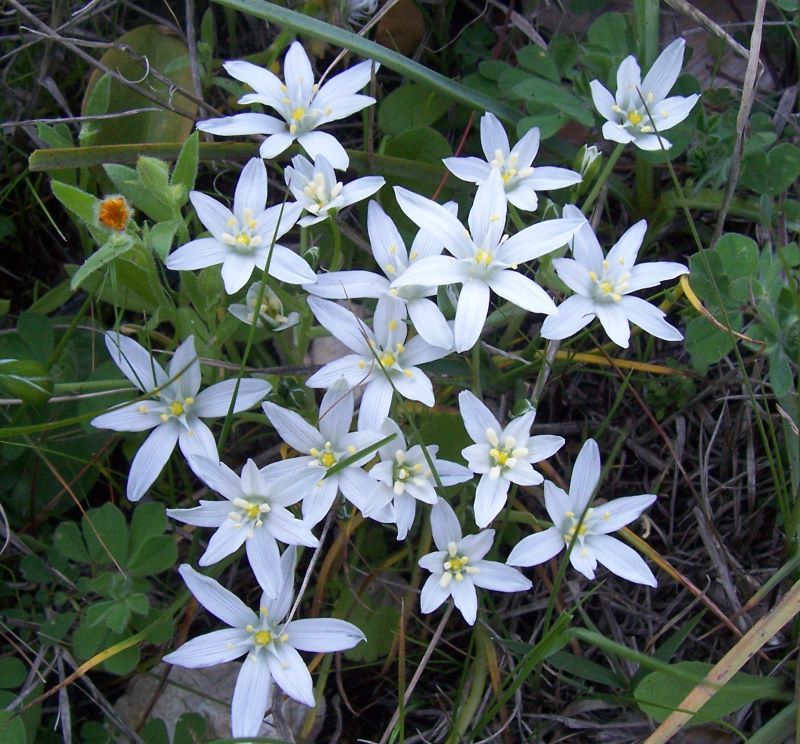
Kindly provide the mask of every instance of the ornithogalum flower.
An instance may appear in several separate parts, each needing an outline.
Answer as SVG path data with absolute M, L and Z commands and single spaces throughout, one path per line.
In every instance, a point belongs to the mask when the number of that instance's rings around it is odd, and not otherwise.
M 201 418 L 225 416 L 228 412 L 237 381 L 232 379 L 217 383 L 200 392 L 200 366 L 195 349 L 193 336 L 188 337 L 176 350 L 170 363 L 168 374 L 141 345 L 129 338 L 108 332 L 105 336 L 106 346 L 112 358 L 123 373 L 141 392 L 150 395 L 153 399 L 130 403 L 97 416 L 90 422 L 97 428 L 134 432 L 153 430 L 141 446 L 131 464 L 127 485 L 127 498 L 133 501 L 139 500 L 159 475 L 177 443 L 185 456 L 199 455 L 212 459 L 217 459 L 217 450 L 213 435 Z M 239 383 L 234 412 L 246 410 L 264 398 L 272 387 L 267 381 L 243 378 Z
M 475 623 L 477 612 L 477 587 L 503 592 L 525 591 L 531 588 L 531 582 L 518 571 L 498 562 L 485 560 L 484 556 L 491 550 L 495 530 L 484 530 L 475 535 L 462 536 L 462 531 L 454 511 L 444 499 L 440 498 L 431 510 L 431 524 L 433 539 L 438 550 L 423 556 L 419 559 L 419 565 L 432 573 L 424 585 L 421 594 L 421 611 L 426 614 L 432 612 L 451 596 L 466 622 L 471 625 Z
M 589 579 L 593 579 L 598 562 L 617 575 L 630 581 L 655 587 L 656 579 L 641 557 L 631 548 L 609 534 L 633 521 L 657 499 L 655 495 L 642 495 L 620 498 L 590 507 L 591 499 L 601 476 L 601 465 L 598 447 L 594 440 L 589 439 L 583 446 L 575 462 L 568 494 L 549 480 L 544 483 L 545 505 L 553 524 L 551 528 L 524 538 L 513 549 L 507 561 L 508 565 L 528 567 L 545 562 L 574 542 L 569 558 L 572 566 Z
M 559 306 L 558 311 L 546 318 L 541 330 L 542 336 L 549 339 L 563 339 L 573 335 L 597 317 L 611 340 L 623 348 L 628 346 L 630 332 L 629 321 L 655 336 L 664 340 L 679 341 L 684 336 L 664 319 L 665 315 L 661 310 L 642 299 L 628 294 L 689 272 L 686 267 L 676 262 L 653 262 L 636 266 L 635 262 L 647 228 L 646 221 L 641 220 L 626 231 L 605 257 L 590 224 L 576 207 L 568 205 L 563 212 L 581 219 L 581 226 L 575 234 L 572 248 L 574 258 L 555 258 L 553 264 L 560 279 L 576 294 L 568 298 Z
M 248 560 L 259 583 L 268 594 L 275 596 L 280 592 L 280 556 L 277 541 L 290 545 L 318 546 L 318 541 L 306 524 L 293 516 L 286 507 L 300 500 L 302 495 L 288 483 L 265 476 L 251 459 L 247 461 L 239 478 L 226 464 L 200 457 L 193 457 L 191 463 L 193 470 L 210 488 L 223 496 L 227 501 L 200 500 L 200 506 L 183 509 L 168 509 L 167 513 L 170 517 L 191 525 L 217 528 L 199 562 L 200 566 L 212 565 L 233 553 L 245 543 Z
M 286 167 L 284 174 L 287 186 L 297 201 L 308 214 L 300 219 L 300 225 L 308 226 L 321 222 L 330 216 L 335 218 L 340 210 L 371 196 L 381 188 L 385 181 L 381 176 L 366 176 L 345 184 L 337 180 L 335 173 L 329 162 L 323 155 L 319 155 L 313 164 L 300 154 L 292 159 L 292 166 Z
M 287 248 L 272 243 L 295 226 L 301 210 L 298 204 L 280 204 L 267 209 L 267 174 L 263 161 L 253 157 L 243 169 L 236 187 L 232 211 L 219 202 L 200 192 L 192 191 L 190 197 L 198 217 L 213 237 L 196 239 L 179 248 L 168 257 L 166 264 L 169 269 L 188 270 L 222 264 L 221 272 L 226 291 L 231 294 L 242 288 L 250 278 L 255 268 L 265 269 L 270 255 L 269 274 L 282 281 L 293 284 L 304 284 L 315 279 L 315 273 L 302 258 Z
M 359 412 L 358 429 L 377 430 L 389 413 L 394 389 L 405 398 L 418 401 L 429 407 L 435 403 L 432 385 L 429 379 L 417 366 L 446 356 L 450 350 L 429 345 L 421 336 L 414 337 L 406 344 L 407 327 L 396 305 L 380 304 L 376 307 L 372 330 L 347 309 L 331 301 L 309 297 L 308 302 L 318 321 L 334 336 L 350 349 L 353 353 L 325 365 L 307 380 L 308 387 L 328 387 L 343 376 L 351 387 L 365 385 Z
M 224 66 L 229 75 L 251 87 L 256 92 L 245 95 L 239 100 L 240 104 L 258 103 L 274 109 L 282 119 L 259 113 L 246 113 L 198 122 L 197 127 L 203 131 L 225 136 L 260 134 L 268 135 L 260 147 L 260 156 L 265 159 L 273 159 L 285 151 L 295 139 L 313 160 L 322 154 L 335 169 L 344 170 L 350 165 L 347 153 L 336 138 L 324 132 L 316 131 L 318 127 L 346 117 L 374 103 L 376 99 L 356 93 L 369 83 L 371 72 L 379 66 L 369 61 L 361 63 L 333 77 L 322 86 L 315 83 L 311 64 L 301 44 L 295 41 L 287 52 L 284 62 L 285 83 L 269 71 L 245 61 L 229 61 Z
M 633 56 L 628 56 L 617 69 L 617 88 L 615 97 L 596 79 L 590 83 L 593 101 L 599 113 L 607 120 L 602 129 L 604 138 L 620 143 L 632 142 L 642 150 L 670 149 L 671 143 L 660 134 L 685 120 L 699 98 L 696 93 L 686 97 L 677 96 L 667 97 L 681 71 L 685 45 L 684 39 L 678 38 L 666 47 L 655 61 L 642 82 L 639 64 Z
M 536 283 L 515 269 L 522 263 L 544 255 L 569 242 L 580 223 L 573 219 L 553 219 L 526 228 L 507 239 L 504 235 L 507 205 L 502 179 L 497 169 L 493 169 L 488 177 L 479 187 L 469 215 L 469 231 L 444 207 L 425 197 L 395 186 L 398 202 L 408 217 L 420 227 L 424 227 L 452 256 L 429 256 L 414 263 L 391 285 L 398 289 L 414 285 L 434 285 L 462 284 L 455 317 L 454 338 L 456 351 L 467 351 L 477 342 L 489 310 L 490 290 L 525 310 L 547 314 L 555 312 L 555 305 L 547 293 Z
M 537 127 L 530 129 L 511 149 L 507 135 L 500 121 L 491 113 L 486 113 L 480 120 L 481 143 L 486 160 L 475 157 L 453 157 L 444 159 L 445 166 L 459 179 L 478 184 L 484 183 L 493 169 L 500 172 L 507 201 L 521 210 L 534 211 L 538 205 L 537 191 L 565 188 L 581 181 L 580 174 L 563 168 L 544 166 L 533 167 L 532 163 L 539 149 L 540 133 Z
M 439 256 L 443 247 L 423 228 L 418 231 L 409 252 L 394 223 L 376 201 L 370 201 L 368 211 L 367 227 L 373 255 L 385 276 L 364 270 L 336 271 L 318 275 L 316 284 L 303 287 L 310 293 L 329 299 L 377 298 L 380 303 L 398 304 L 403 308 L 402 317 L 408 316 L 421 337 L 433 346 L 449 349 L 453 346 L 453 333 L 438 305 L 427 297 L 437 294 L 434 284 L 392 287 L 391 283 L 400 278 L 412 264 L 429 256 Z
M 366 431 L 360 427 L 358 431 L 350 432 L 354 407 L 353 394 L 345 380 L 340 378 L 325 394 L 320 405 L 319 428 L 315 428 L 297 413 L 268 402 L 262 408 L 284 442 L 302 455 L 268 465 L 263 472 L 270 478 L 286 477 L 293 482 L 291 486 L 303 499 L 302 510 L 304 521 L 313 526 L 326 516 L 339 490 L 350 501 L 363 512 L 370 512 L 372 494 L 375 488 L 375 481 L 361 469 L 373 455 L 369 453 L 351 462 L 347 466 L 328 475 L 331 468 L 381 440 L 380 432 Z
M 299 313 L 294 312 L 284 315 L 283 304 L 277 294 L 268 286 L 264 286 L 258 316 L 257 325 L 264 325 L 276 332 L 288 329 L 300 323 Z M 252 325 L 256 314 L 256 308 L 260 291 L 260 282 L 255 282 L 248 288 L 245 304 L 231 304 L 228 309 L 236 318 L 248 325 Z
M 163 658 L 166 662 L 190 668 L 202 668 L 231 661 L 246 654 L 235 685 L 231 709 L 231 724 L 233 737 L 256 737 L 271 701 L 273 680 L 288 695 L 304 705 L 315 706 L 311 676 L 298 651 L 332 652 L 350 649 L 366 638 L 356 626 L 343 620 L 318 618 L 286 621 L 293 599 L 294 548 L 288 548 L 281 559 L 280 576 L 280 592 L 275 596 L 263 593 L 258 612 L 251 611 L 238 597 L 211 578 L 198 573 L 188 565 L 182 565 L 179 570 L 189 589 L 203 607 L 231 627 L 209 633 L 190 640 Z
M 393 434 L 394 438 L 377 450 L 381 460 L 370 469 L 369 475 L 379 481 L 374 499 L 375 505 L 392 504 L 387 519 L 379 510 L 377 518 L 381 521 L 391 521 L 397 524 L 397 540 L 404 540 L 414 520 L 417 501 L 435 505 L 438 498 L 435 489 L 436 483 L 431 468 L 432 464 L 443 487 L 464 482 L 472 478 L 472 472 L 461 465 L 437 458 L 438 445 L 426 446 L 430 461 L 426 458 L 421 445 L 415 445 L 409 448 L 399 427 L 393 420 L 387 418 L 380 429 L 383 436 Z
M 542 484 L 543 476 L 533 469 L 532 464 L 543 460 L 557 452 L 563 445 L 565 440 L 561 436 L 545 435 L 531 436 L 530 432 L 535 416 L 535 409 L 513 419 L 504 429 L 488 408 L 469 391 L 462 391 L 459 395 L 459 405 L 463 421 L 468 433 L 475 443 L 461 451 L 470 469 L 481 476 L 476 492 L 474 508 L 476 525 L 484 528 L 494 519 L 506 503 L 508 490 L 512 483 L 525 486 Z

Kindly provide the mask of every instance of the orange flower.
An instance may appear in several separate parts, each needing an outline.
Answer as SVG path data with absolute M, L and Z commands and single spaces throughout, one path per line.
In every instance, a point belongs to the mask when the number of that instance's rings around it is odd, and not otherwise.
M 107 197 L 100 203 L 97 218 L 100 224 L 109 229 L 121 232 L 125 230 L 132 214 L 131 209 L 127 201 L 124 197 L 117 195 Z

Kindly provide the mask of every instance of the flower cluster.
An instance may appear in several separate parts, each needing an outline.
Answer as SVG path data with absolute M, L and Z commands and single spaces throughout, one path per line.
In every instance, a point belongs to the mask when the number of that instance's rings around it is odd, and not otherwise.
M 462 423 L 473 443 L 462 450 L 463 464 L 439 458 L 439 447 L 405 433 L 398 422 L 418 405 L 431 409 L 437 402 L 435 362 L 480 344 L 493 296 L 539 318 L 542 338 L 561 341 L 598 319 L 611 341 L 628 346 L 631 322 L 662 340 L 682 339 L 661 310 L 632 294 L 687 272 L 685 266 L 669 262 L 635 263 L 648 227 L 642 220 L 626 231 L 606 255 L 581 210 L 567 203 L 559 215 L 507 233 L 508 212 L 537 210 L 540 192 L 579 185 L 582 175 L 564 168 L 533 165 L 541 137 L 534 127 L 512 148 L 501 122 L 488 112 L 480 121 L 480 139 L 485 157 L 449 157 L 444 164 L 456 177 L 478 185 L 464 225 L 455 206 L 395 186 L 396 203 L 418 230 L 409 244 L 377 201 L 368 202 L 367 232 L 377 270 L 316 271 L 294 248 L 279 244 L 296 226 L 334 229 L 342 210 L 381 191 L 385 179 L 370 175 L 345 184 L 335 172 L 348 168 L 349 156 L 336 138 L 319 129 L 375 102 L 361 93 L 378 66 L 364 61 L 318 86 L 303 47 L 295 41 L 284 59 L 284 79 L 245 61 L 226 62 L 226 71 L 252 89 L 239 103 L 264 105 L 278 115 L 247 113 L 199 122 L 198 129 L 220 135 L 265 134 L 259 154 L 244 165 L 229 206 L 196 190 L 189 195 L 199 221 L 208 233 L 183 244 L 166 258 L 166 268 L 185 272 L 217 265 L 227 294 L 238 294 L 257 274 L 244 303 L 228 307 L 240 321 L 303 338 L 312 317 L 348 350 L 315 371 L 305 381 L 308 388 L 325 390 L 313 421 L 276 401 L 263 402 L 264 419 L 284 442 L 284 458 L 260 467 L 250 458 L 238 473 L 220 460 L 214 436 L 202 419 L 234 415 L 261 402 L 271 390 L 268 382 L 253 378 L 216 382 L 201 392 L 200 364 L 191 335 L 175 350 L 167 372 L 139 343 L 116 333 L 105 336 L 108 352 L 142 397 L 94 418 L 94 426 L 128 432 L 152 430 L 132 461 L 127 496 L 137 501 L 152 487 L 177 442 L 196 476 L 220 499 L 201 499 L 199 505 L 167 510 L 170 517 L 191 526 L 213 529 L 198 563 L 205 568 L 243 549 L 264 596 L 255 612 L 217 583 L 185 564 L 179 571 L 200 604 L 230 627 L 193 639 L 164 658 L 171 663 L 199 668 L 245 656 L 232 701 L 233 736 L 256 736 L 272 699 L 272 682 L 305 705 L 314 705 L 311 677 L 297 651 L 329 652 L 349 649 L 365 638 L 355 626 L 343 620 L 289 619 L 298 549 L 321 547 L 313 529 L 329 515 L 340 495 L 370 520 L 395 525 L 400 541 L 413 529 L 419 503 L 430 506 L 430 527 L 437 550 L 418 559 L 429 574 L 420 595 L 421 612 L 430 613 L 451 598 L 467 623 L 475 623 L 479 606 L 477 588 L 506 592 L 527 591 L 533 584 L 517 569 L 543 563 L 565 549 L 574 568 L 591 580 L 599 563 L 627 580 L 655 587 L 654 575 L 635 551 L 609 535 L 634 520 L 656 500 L 653 494 L 593 503 L 600 476 L 599 449 L 591 438 L 582 446 L 567 493 L 535 468 L 562 449 L 564 437 L 531 433 L 537 412 L 531 408 L 504 423 L 478 396 L 464 390 L 457 396 Z M 680 39 L 665 50 L 641 84 L 633 57 L 620 67 L 616 100 L 595 80 L 591 92 L 606 121 L 604 136 L 647 149 L 668 144 L 659 133 L 685 118 L 696 99 L 665 98 L 677 77 L 684 46 Z M 505 563 L 485 558 L 493 549 L 495 523 L 512 501 L 541 483 L 551 527 L 522 538 Z M 284 168 L 287 198 L 268 207 L 267 161 L 279 157 L 294 140 L 306 151 Z M 572 294 L 556 305 L 557 295 L 537 281 L 538 261 L 560 250 L 551 265 Z M 443 489 L 459 485 L 478 532 L 467 536 Z M 308 305 L 287 315 L 272 282 L 301 286 Z

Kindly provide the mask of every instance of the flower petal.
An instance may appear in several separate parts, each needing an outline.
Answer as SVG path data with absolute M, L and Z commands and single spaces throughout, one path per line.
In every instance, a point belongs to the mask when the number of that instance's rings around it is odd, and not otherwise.
M 223 237 L 229 230 L 228 222 L 232 219 L 233 214 L 227 207 L 211 197 L 198 191 L 192 191 L 190 194 L 190 200 L 195 209 L 197 216 L 201 222 L 212 235 L 218 240 L 222 241 Z
M 519 571 L 511 566 L 494 561 L 482 560 L 472 567 L 477 570 L 469 576 L 475 586 L 501 592 L 509 592 L 526 591 L 532 588 L 532 582 Z
M 501 245 L 500 252 L 501 260 L 508 264 L 518 264 L 540 257 L 569 243 L 577 231 L 583 226 L 586 218 L 572 218 L 568 217 L 548 220 L 526 228 L 514 235 Z
M 248 651 L 251 646 L 249 633 L 240 628 L 226 628 L 202 635 L 183 644 L 175 651 L 170 653 L 163 657 L 163 661 L 188 668 L 203 668 L 230 661 L 239 657 Z
M 487 430 L 492 429 L 498 436 L 501 432 L 502 428 L 497 420 L 485 404 L 469 391 L 460 392 L 458 397 L 460 413 L 466 429 L 473 441 L 479 444 L 486 444 L 487 440 Z
M 144 392 L 148 392 L 164 386 L 168 379 L 166 373 L 149 352 L 132 339 L 117 333 L 107 332 L 104 336 L 104 341 L 111 358 L 128 380 L 140 390 Z
M 312 679 L 308 669 L 297 651 L 288 642 L 274 644 L 269 650 L 267 657 L 270 672 L 274 680 L 288 696 L 312 708 L 315 704 Z
M 442 159 L 445 167 L 459 179 L 468 182 L 479 184 L 486 180 L 491 171 L 491 167 L 487 162 L 476 157 L 451 157 Z
M 626 288 L 626 293 L 634 292 L 644 288 L 656 286 L 662 282 L 676 277 L 689 272 L 686 266 L 676 262 L 651 262 L 634 266 L 631 272 L 631 277 Z
M 192 270 L 220 264 L 224 261 L 231 251 L 226 245 L 215 238 L 211 237 L 197 239 L 181 246 L 168 256 L 165 265 L 172 270 Z
M 630 547 L 615 538 L 605 535 L 592 535 L 587 538 L 587 543 L 598 561 L 615 574 L 633 582 L 654 587 L 658 586 L 654 575 L 640 555 Z
M 595 303 L 594 308 L 598 318 L 607 334 L 612 341 L 623 348 L 628 348 L 630 333 L 630 329 L 622 301 L 613 304 L 607 303 Z M 624 297 L 621 299 L 639 299 L 637 298 L 628 298 Z
M 470 579 L 465 579 L 460 581 L 454 580 L 450 582 L 449 588 L 455 604 L 461 613 L 465 621 L 471 626 L 475 623 L 477 612 L 477 594 L 473 583 Z
M 489 474 L 485 474 L 481 477 L 476 490 L 474 508 L 476 525 L 481 528 L 486 527 L 501 511 L 507 500 L 507 494 L 510 484 L 508 479 L 502 476 L 491 478 Z
M 510 150 L 509 140 L 503 126 L 499 120 L 494 114 L 488 112 L 481 117 L 480 124 L 480 131 L 481 143 L 484 153 L 488 160 L 494 159 L 496 151 L 500 151 L 504 156 L 509 154 Z
M 580 295 L 576 295 L 568 298 L 559 306 L 556 312 L 546 317 L 540 331 L 543 338 L 559 340 L 567 338 L 573 335 L 590 323 L 596 315 L 595 304 L 590 300 Z
M 266 168 L 264 162 L 261 158 L 251 158 L 244 167 L 238 180 L 234 196 L 234 214 L 241 223 L 245 222 L 245 210 L 249 210 L 251 219 L 256 216 L 265 209 L 268 189 Z
M 572 506 L 572 510 L 578 517 L 585 511 L 589 504 L 600 479 L 601 471 L 601 465 L 599 449 L 594 439 L 588 439 L 582 447 L 574 464 L 570 484 L 569 495 Z
M 349 166 L 349 156 L 337 139 L 328 133 L 319 131 L 309 131 L 299 136 L 298 141 L 311 158 L 315 161 L 321 154 L 329 162 L 332 167 L 338 170 L 346 170 Z
M 563 550 L 565 546 L 564 539 L 560 531 L 554 526 L 542 532 L 535 533 L 524 538 L 514 547 L 507 560 L 507 565 L 527 567 L 538 565 L 549 560 Z
M 464 282 L 459 297 L 456 312 L 454 331 L 454 347 L 457 352 L 467 351 L 473 347 L 480 337 L 488 312 L 490 293 L 489 287 L 485 282 L 472 279 Z
M 162 424 L 160 416 L 163 411 L 163 406 L 158 402 L 149 400 L 134 402 L 106 412 L 97 416 L 91 420 L 91 424 L 97 428 L 126 432 L 136 432 L 151 429 Z
M 488 177 L 478 188 L 472 207 L 469 212 L 468 221 L 473 244 L 493 248 L 499 244 L 505 229 L 507 210 L 507 202 L 500 172 L 493 168 Z
M 132 501 L 138 501 L 154 482 L 169 459 L 178 440 L 180 426 L 176 425 L 161 424 L 152 431 L 139 449 L 131 464 L 128 479 L 126 493 L 128 499 Z
M 350 311 L 334 302 L 313 297 L 308 297 L 307 301 L 318 321 L 335 337 L 355 353 L 370 357 L 371 353 L 369 342 L 373 337 L 373 333 L 366 325 Z
M 327 299 L 336 299 L 379 298 L 388 292 L 389 283 L 386 278 L 376 273 L 360 270 L 330 272 L 317 275 L 315 283 L 305 285 L 304 289 L 313 295 Z
M 263 591 L 271 597 L 277 596 L 281 590 L 280 559 L 280 553 L 275 539 L 271 533 L 263 527 L 253 529 L 253 534 L 246 541 L 246 549 L 248 561 L 259 584 Z M 238 532 L 244 532 L 245 528 L 240 528 Z
M 451 596 L 450 589 L 441 586 L 441 573 L 429 576 L 422 588 L 420 599 L 420 610 L 424 615 L 434 611 Z
M 618 530 L 637 519 L 641 513 L 655 502 L 657 497 L 653 493 L 635 496 L 618 498 L 601 505 L 598 505 L 593 515 L 592 526 L 592 532 L 596 534 L 607 534 Z
M 352 623 L 337 619 L 332 619 L 312 618 L 314 619 L 303 619 L 290 622 L 283 630 L 289 635 L 288 641 L 291 646 L 301 651 L 320 652 L 335 652 L 350 649 L 366 639 L 364 633 Z
M 664 320 L 664 314 L 661 310 L 640 298 L 631 296 L 624 296 L 619 304 L 629 320 L 652 335 L 668 341 L 680 341 L 684 338 L 678 330 Z
M 433 347 L 446 350 L 451 349 L 454 343 L 452 331 L 437 304 L 427 298 L 419 298 L 408 302 L 407 306 L 408 314 L 420 337 Z M 406 346 L 407 350 L 406 360 L 410 355 L 408 348 L 410 344 Z M 411 364 L 418 364 L 423 362 L 414 360 Z
M 647 104 L 655 103 L 656 105 L 664 99 L 675 84 L 680 73 L 683 61 L 685 46 L 685 39 L 677 38 L 666 47 L 656 59 L 642 81 L 641 90 Z
M 222 117 L 204 120 L 197 122 L 196 127 L 201 131 L 222 136 L 234 136 L 256 134 L 268 134 L 273 135 L 286 127 L 285 123 L 279 119 L 265 114 L 247 112 L 226 117 Z
M 430 519 L 433 538 L 436 546 L 439 550 L 447 550 L 449 542 L 457 542 L 461 540 L 462 536 L 461 527 L 454 511 L 444 498 L 440 498 L 431 509 Z
M 266 659 L 254 654 L 249 654 L 242 664 L 237 679 L 231 705 L 231 718 L 232 736 L 237 737 L 251 737 L 258 736 L 267 710 L 271 704 L 273 692 L 273 687 L 269 668 Z
M 186 563 L 179 567 L 179 572 L 190 591 L 201 605 L 210 613 L 231 627 L 244 629 L 248 624 L 255 624 L 259 621 L 256 613 L 251 610 L 234 594 L 220 585 L 217 581 L 198 572 Z
M 281 407 L 267 401 L 263 406 L 263 410 L 283 441 L 296 450 L 303 453 L 308 453 L 312 448 L 321 446 L 324 440 L 319 431 L 301 417 L 298 413 Z
M 339 442 L 350 430 L 354 408 L 354 397 L 352 391 L 346 381 L 340 379 L 326 391 L 320 404 L 319 413 L 320 431 L 324 438 L 333 442 Z
M 229 379 L 209 386 L 197 395 L 193 409 L 196 415 L 206 418 L 213 418 L 227 415 L 236 386 L 237 380 Z M 253 378 L 245 378 L 238 381 L 238 389 L 233 409 L 233 414 L 249 409 L 263 399 L 271 389 L 270 382 Z
M 393 395 L 393 388 L 382 371 L 377 371 L 375 376 L 365 387 L 359 410 L 358 425 L 358 430 L 377 430 L 389 413 Z
M 544 289 L 534 282 L 517 271 L 503 270 L 490 276 L 489 285 L 493 291 L 513 304 L 530 312 L 541 313 L 549 315 L 556 312 L 556 305 Z

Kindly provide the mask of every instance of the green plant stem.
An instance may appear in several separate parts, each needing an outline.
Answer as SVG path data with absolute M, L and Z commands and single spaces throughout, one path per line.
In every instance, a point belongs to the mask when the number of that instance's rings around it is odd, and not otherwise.
M 476 624 L 473 629 L 473 638 L 475 642 L 476 656 L 469 675 L 471 682 L 466 699 L 459 708 L 458 715 L 445 744 L 458 744 L 468 729 L 479 707 L 485 689 L 487 674 L 487 659 L 486 644 L 491 643 L 486 631 L 481 624 Z
M 624 150 L 625 145 L 619 142 L 612 152 L 599 175 L 594 183 L 590 192 L 581 208 L 584 214 L 589 214 L 594 203 L 598 197 L 603 186 L 609 177 L 614 166 Z
M 330 216 L 329 221 L 334 243 L 333 250 L 333 254 L 330 267 L 330 271 L 338 271 L 342 269 L 344 263 L 344 259 L 342 251 L 342 243 L 341 232 L 338 226 L 335 216 Z

